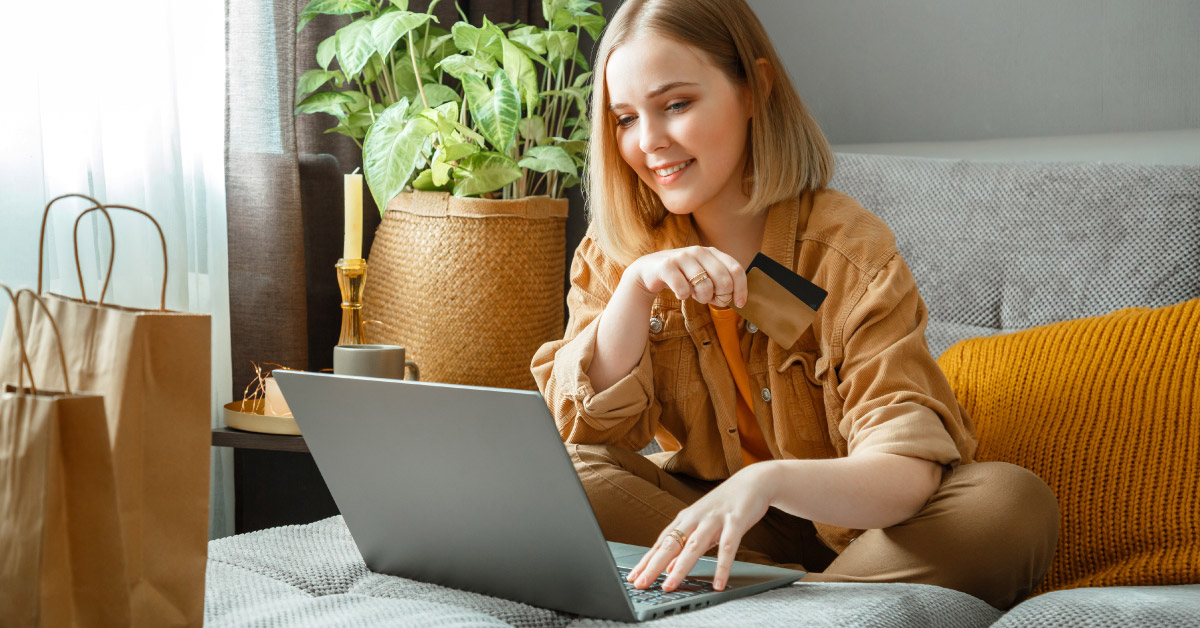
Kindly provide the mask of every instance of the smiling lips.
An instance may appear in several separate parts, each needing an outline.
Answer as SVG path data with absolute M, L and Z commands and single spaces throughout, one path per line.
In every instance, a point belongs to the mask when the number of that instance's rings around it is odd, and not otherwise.
M 669 167 L 658 169 L 652 169 L 659 179 L 660 183 L 668 183 L 676 179 L 678 173 L 693 163 L 694 159 L 689 160 L 677 163 Z

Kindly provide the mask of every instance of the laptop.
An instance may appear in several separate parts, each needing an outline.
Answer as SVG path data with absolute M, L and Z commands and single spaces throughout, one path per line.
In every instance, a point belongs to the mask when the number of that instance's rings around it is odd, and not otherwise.
M 281 370 L 273 372 L 320 471 L 369 570 L 508 599 L 567 613 L 626 622 L 646 620 L 704 607 L 790 584 L 806 572 L 735 561 L 724 591 L 716 592 L 710 587 L 717 561 L 703 556 L 681 586 L 668 594 L 660 589 L 665 576 L 643 592 L 623 578 L 649 548 L 606 541 L 547 406 L 539 392 Z

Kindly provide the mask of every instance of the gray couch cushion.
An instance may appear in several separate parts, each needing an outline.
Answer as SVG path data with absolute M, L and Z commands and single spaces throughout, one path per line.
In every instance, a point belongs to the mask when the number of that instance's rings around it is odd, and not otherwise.
M 1087 626 L 1097 628 L 1189 628 L 1200 626 L 1200 584 L 1167 586 L 1087 588 L 1056 591 L 1033 598 L 1012 609 L 992 628 L 1022 628 L 1030 626 L 1053 628 L 1072 626 Z
M 508 626 L 548 627 L 623 626 L 620 622 L 593 620 L 492 597 L 368 571 L 340 515 L 304 526 L 287 526 L 210 541 L 206 589 L 205 624 L 208 628 L 234 626 Z M 650 623 L 679 626 L 841 626 L 914 627 L 939 626 L 967 628 L 989 626 L 1002 614 L 973 596 L 935 586 L 908 584 L 865 585 L 861 584 L 798 583 L 792 586 Z
M 1200 169 L 1178 166 L 1083 163 L 985 162 L 839 153 L 832 187 L 849 195 L 892 227 L 900 250 L 911 268 L 932 319 L 926 335 L 935 358 L 956 340 L 1022 329 L 1064 320 L 1099 315 L 1127 307 L 1160 307 L 1200 296 Z

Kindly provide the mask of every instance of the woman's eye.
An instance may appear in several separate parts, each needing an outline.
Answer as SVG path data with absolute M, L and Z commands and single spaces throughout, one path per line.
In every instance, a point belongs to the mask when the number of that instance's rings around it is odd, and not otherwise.
M 677 112 L 683 110 L 686 106 L 690 104 L 690 101 L 682 101 L 671 104 L 667 108 Z
M 631 124 L 635 117 L 629 116 L 624 116 L 626 117 L 619 118 L 618 121 L 619 126 L 623 127 L 623 128 L 627 127 Z

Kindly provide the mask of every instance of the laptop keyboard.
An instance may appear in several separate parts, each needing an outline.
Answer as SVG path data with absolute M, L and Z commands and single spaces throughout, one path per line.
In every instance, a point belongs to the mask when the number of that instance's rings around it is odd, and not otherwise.
M 632 582 L 626 581 L 631 569 L 618 567 L 620 574 L 628 595 L 635 601 L 652 604 L 665 603 L 692 596 L 714 592 L 710 582 L 698 579 L 684 578 L 674 590 L 670 592 L 663 591 L 662 584 L 667 576 L 661 574 L 647 589 L 637 589 Z

